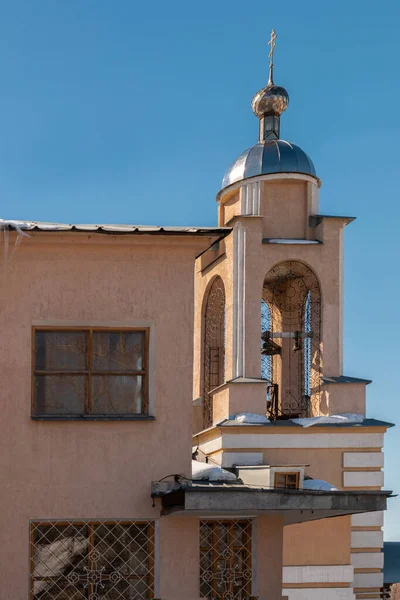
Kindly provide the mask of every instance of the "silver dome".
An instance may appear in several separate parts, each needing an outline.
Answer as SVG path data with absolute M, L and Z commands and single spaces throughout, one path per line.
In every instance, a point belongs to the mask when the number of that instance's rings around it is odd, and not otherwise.
M 240 155 L 227 171 L 222 182 L 222 189 L 241 180 L 260 175 L 282 173 L 299 173 L 317 177 L 313 163 L 306 153 L 300 147 L 280 139 L 260 142 Z

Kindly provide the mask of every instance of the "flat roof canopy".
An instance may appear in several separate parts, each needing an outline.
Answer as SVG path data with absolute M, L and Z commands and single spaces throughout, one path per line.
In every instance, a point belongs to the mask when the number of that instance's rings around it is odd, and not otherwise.
M 152 487 L 152 496 L 161 498 L 162 504 L 162 515 L 172 514 L 186 516 L 213 517 L 252 516 L 263 515 L 282 515 L 286 525 L 345 515 L 386 510 L 387 498 L 391 496 L 391 491 L 334 491 L 290 490 L 255 488 L 240 484 L 225 484 L 195 483 L 187 486 L 183 485 L 177 486 L 169 491 L 161 491 L 155 482 Z

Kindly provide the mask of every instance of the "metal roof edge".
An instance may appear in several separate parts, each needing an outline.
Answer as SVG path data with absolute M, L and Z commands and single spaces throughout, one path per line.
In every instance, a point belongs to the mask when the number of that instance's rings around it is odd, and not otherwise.
M 317 423 L 304 427 L 303 425 L 296 423 L 289 419 L 283 420 L 270 421 L 269 423 L 241 423 L 232 419 L 224 419 L 212 427 L 267 427 L 289 427 L 300 428 L 309 432 L 314 430 L 317 428 L 345 428 L 352 429 L 362 427 L 385 427 L 390 428 L 395 426 L 395 424 L 388 422 L 372 418 L 365 418 L 362 423 Z
M 317 226 L 321 223 L 323 219 L 340 219 L 346 221 L 346 225 L 349 224 L 355 220 L 356 220 L 356 217 L 339 215 L 332 215 L 316 214 L 314 215 L 310 215 L 309 218 L 309 226 L 313 228 Z
M 112 235 L 128 235 L 132 234 L 141 235 L 171 235 L 194 236 L 207 236 L 214 235 L 222 238 L 231 232 L 231 228 L 223 227 L 187 227 L 158 226 L 111 224 L 87 224 L 48 222 L 32 221 L 8 220 L 0 219 L 0 230 L 15 231 L 19 233 L 30 232 L 57 233 L 96 233 Z
M 351 384 L 364 383 L 367 385 L 373 382 L 371 380 L 362 378 L 358 378 L 349 376 L 339 375 L 341 376 L 322 376 L 321 379 L 323 383 L 330 384 L 347 384 L 345 383 Z

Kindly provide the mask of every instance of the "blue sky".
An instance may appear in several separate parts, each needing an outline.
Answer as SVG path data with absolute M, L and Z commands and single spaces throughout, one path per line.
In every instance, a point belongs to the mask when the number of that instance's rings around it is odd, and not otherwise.
M 368 415 L 397 422 L 400 344 L 398 268 L 400 255 L 399 220 L 399 179 L 400 87 L 398 73 L 400 4 L 394 1 L 332 2 L 290 0 L 252 4 L 236 0 L 204 0 L 200 4 L 179 1 L 138 3 L 133 0 L 70 0 L 66 2 L 19 0 L 0 1 L 0 171 L 1 217 L 8 218 L 61 221 L 191 225 L 216 225 L 215 197 L 225 170 L 236 157 L 257 140 L 257 121 L 249 108 L 253 94 L 267 82 L 268 40 L 272 26 L 278 33 L 275 62 L 275 81 L 287 87 L 292 101 L 280 124 L 282 137 L 300 145 L 311 155 L 322 182 L 321 213 L 358 216 L 345 233 L 345 374 L 374 379 L 368 390 Z M 397 458 L 400 448 L 398 432 L 392 428 L 386 438 L 386 487 L 400 491 Z M 400 539 L 400 500 L 391 500 L 384 535 L 391 540 Z

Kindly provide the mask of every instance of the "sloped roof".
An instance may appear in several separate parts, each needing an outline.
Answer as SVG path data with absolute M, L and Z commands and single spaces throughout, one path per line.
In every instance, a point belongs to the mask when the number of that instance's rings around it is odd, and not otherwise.
M 155 226 L 128 224 L 86 224 L 49 222 L 14 220 L 6 220 L 0 219 L 0 230 L 21 231 L 62 232 L 93 232 L 116 235 L 117 234 L 137 234 L 180 235 L 202 235 L 207 236 L 211 235 L 224 236 L 231 232 L 233 228 L 221 227 L 185 227 Z

